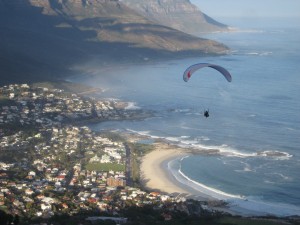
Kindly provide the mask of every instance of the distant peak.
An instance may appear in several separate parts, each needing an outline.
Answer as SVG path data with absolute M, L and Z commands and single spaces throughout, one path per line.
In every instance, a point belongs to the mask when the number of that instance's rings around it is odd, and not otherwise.
M 195 5 L 191 4 L 189 0 L 162 0 L 164 1 L 156 0 L 122 0 L 122 3 L 135 10 L 139 13 L 147 18 L 152 21 L 191 34 L 197 35 L 203 32 L 208 32 L 223 31 L 228 29 L 227 26 L 213 19 L 200 11 Z

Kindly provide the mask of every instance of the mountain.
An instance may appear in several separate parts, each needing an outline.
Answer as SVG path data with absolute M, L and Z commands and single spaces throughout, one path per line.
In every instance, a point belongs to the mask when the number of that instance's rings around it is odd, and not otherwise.
M 147 60 L 169 59 L 195 56 L 224 54 L 228 51 L 227 47 L 217 42 L 196 37 L 166 26 L 160 25 L 146 18 L 127 6 L 122 1 L 112 0 L 0 0 L 0 71 L 1 83 L 14 82 L 26 82 L 30 80 L 39 81 L 62 77 L 73 73 L 72 68 L 93 59 L 98 61 L 99 65 L 117 62 L 141 62 Z
M 209 32 L 228 31 L 228 26 L 218 22 L 213 19 L 207 15 L 203 13 L 194 5 L 190 3 L 190 0 L 122 0 L 122 3 L 133 9 L 153 22 L 177 29 L 184 32 L 189 34 L 198 35 L 202 33 Z

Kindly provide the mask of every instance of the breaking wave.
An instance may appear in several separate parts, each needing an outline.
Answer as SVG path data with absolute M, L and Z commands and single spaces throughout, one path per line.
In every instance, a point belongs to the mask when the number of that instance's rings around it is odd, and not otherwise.
M 140 109 L 140 107 L 136 105 L 138 104 L 135 102 L 127 102 L 127 107 L 126 105 L 125 110 L 135 110 Z
M 168 162 L 168 169 L 171 173 L 174 178 L 180 183 L 194 190 L 200 194 L 198 195 L 207 195 L 217 199 L 226 201 L 228 203 L 228 207 L 234 212 L 238 212 L 240 214 L 248 216 L 257 215 L 268 215 L 285 216 L 300 215 L 300 208 L 294 205 L 275 202 L 266 202 L 263 197 L 257 196 L 246 196 L 229 193 L 223 191 L 206 185 L 192 179 L 184 173 L 181 169 L 181 162 L 185 159 L 191 156 L 186 156 L 179 159 L 178 158 Z M 280 177 L 283 179 L 288 179 L 290 178 L 278 173 L 273 174 Z M 251 169 L 246 165 L 246 169 Z
M 209 137 L 203 136 L 192 138 L 189 136 L 181 136 L 177 137 L 169 136 L 161 136 L 151 135 L 151 131 L 139 131 L 131 130 L 127 129 L 127 131 L 141 135 L 146 136 L 150 138 L 157 139 L 167 142 L 167 143 L 176 145 L 180 147 L 188 149 L 192 149 L 195 154 L 214 155 L 224 156 L 229 157 L 246 158 L 253 157 L 257 157 L 266 158 L 274 160 L 288 160 L 294 156 L 284 151 L 274 150 L 268 150 L 252 152 L 242 151 L 234 148 L 225 144 L 218 146 L 212 146 L 204 144 L 211 139 Z
M 196 190 L 207 195 L 211 196 L 220 200 L 225 200 L 234 198 L 239 199 L 244 199 L 244 197 L 239 195 L 235 195 L 228 193 L 222 191 L 205 185 L 190 178 L 185 174 L 182 171 L 180 167 L 177 172 L 179 173 L 177 175 L 173 173 L 173 175 L 179 182 L 183 183 L 188 186 L 191 187 Z M 182 175 L 180 179 L 178 175 Z M 186 157 L 184 157 L 180 160 L 182 160 Z

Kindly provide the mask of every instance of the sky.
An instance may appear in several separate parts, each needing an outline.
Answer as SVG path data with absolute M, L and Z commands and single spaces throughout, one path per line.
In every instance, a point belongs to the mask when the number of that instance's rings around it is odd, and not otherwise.
M 203 12 L 209 16 L 214 18 L 229 17 L 257 17 L 261 18 L 268 17 L 299 17 L 300 20 L 300 0 L 190 0 L 191 3 L 197 6 Z

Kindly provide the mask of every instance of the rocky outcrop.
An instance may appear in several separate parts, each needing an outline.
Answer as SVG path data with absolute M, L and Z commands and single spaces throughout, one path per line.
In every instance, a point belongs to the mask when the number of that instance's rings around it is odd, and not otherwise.
M 190 34 L 198 35 L 204 32 L 209 32 L 224 31 L 229 30 L 227 26 L 216 21 L 210 17 L 200 11 L 195 5 L 191 4 L 189 0 L 121 0 L 124 4 L 140 13 L 142 15 L 154 22 L 177 29 Z

